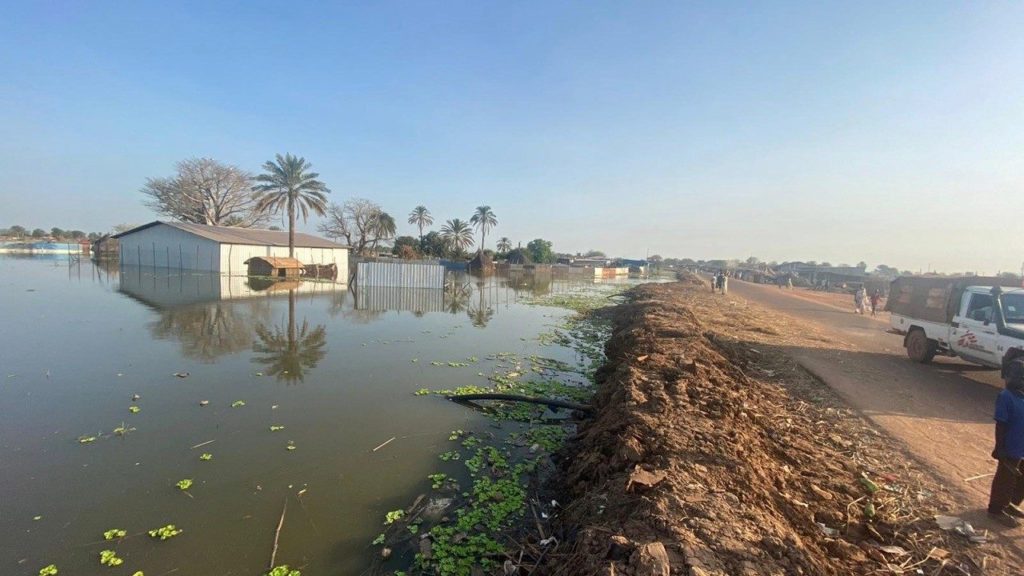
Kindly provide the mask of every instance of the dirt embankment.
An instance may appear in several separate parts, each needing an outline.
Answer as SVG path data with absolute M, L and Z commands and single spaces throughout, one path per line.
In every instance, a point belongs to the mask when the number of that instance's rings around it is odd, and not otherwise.
M 613 309 L 615 330 L 606 347 L 609 362 L 598 372 L 597 412 L 561 454 L 561 489 L 570 499 L 556 521 L 565 540 L 549 554 L 545 574 L 705 575 L 835 575 L 914 572 L 918 568 L 931 575 L 945 559 L 944 574 L 1012 574 L 994 544 L 977 545 L 938 529 L 933 516 L 950 508 L 950 497 L 934 480 L 809 375 L 771 347 L 776 329 L 759 319 L 733 314 L 725 300 L 694 284 L 642 285 L 631 292 L 632 301 Z

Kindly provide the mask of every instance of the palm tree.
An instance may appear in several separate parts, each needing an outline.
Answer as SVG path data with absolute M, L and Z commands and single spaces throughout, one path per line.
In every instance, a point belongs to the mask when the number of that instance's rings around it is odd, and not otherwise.
M 454 252 L 461 254 L 468 248 L 474 244 L 472 229 L 468 223 L 456 218 L 457 219 L 448 220 L 441 230 L 441 235 L 450 249 Z
M 496 226 L 497 222 L 496 216 L 489 206 L 478 206 L 475 211 L 470 220 L 474 227 L 478 228 L 481 233 L 481 242 L 479 246 L 480 252 L 484 249 L 486 234 L 492 227 Z
M 499 253 L 507 253 L 512 249 L 512 245 L 510 239 L 506 237 L 501 237 L 497 243 L 497 249 Z
M 262 182 L 253 188 L 257 202 L 255 210 L 261 213 L 265 212 L 276 213 L 283 208 L 287 209 L 289 225 L 289 257 L 294 257 L 294 239 L 297 210 L 301 212 L 304 223 L 310 210 L 321 216 L 325 214 L 327 206 L 326 194 L 330 192 L 326 185 L 317 179 L 320 174 L 307 171 L 313 166 L 303 158 L 287 154 L 283 156 L 276 154 L 276 161 L 266 161 L 263 166 L 265 173 L 257 176 L 255 181 Z
M 417 226 L 419 231 L 419 237 L 422 245 L 423 233 L 423 228 L 433 224 L 433 219 L 429 210 L 424 205 L 419 205 L 409 214 L 408 223 Z
M 375 256 L 378 242 L 381 240 L 388 240 L 394 238 L 397 230 L 396 222 L 392 216 L 385 212 L 378 210 L 372 215 L 368 224 L 369 230 L 373 237 L 373 249 Z

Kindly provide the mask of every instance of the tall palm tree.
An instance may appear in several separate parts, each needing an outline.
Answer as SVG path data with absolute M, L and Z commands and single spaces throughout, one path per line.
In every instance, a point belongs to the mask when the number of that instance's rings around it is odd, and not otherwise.
M 448 220 L 441 230 L 441 235 L 445 242 L 452 251 L 461 254 L 468 248 L 474 245 L 472 229 L 468 223 L 456 218 L 457 219 Z
M 512 248 L 512 244 L 509 238 L 505 237 L 501 237 L 497 243 L 497 249 L 499 253 L 505 253 L 509 252 Z
M 475 211 L 470 220 L 473 226 L 479 229 L 481 233 L 481 242 L 479 246 L 480 252 L 484 249 L 486 234 L 489 230 L 497 224 L 497 218 L 490 206 L 478 206 Z
M 378 210 L 372 215 L 369 223 L 370 231 L 373 236 L 373 250 L 376 254 L 377 243 L 381 240 L 388 240 L 394 238 L 397 230 L 396 222 L 392 216 L 385 212 Z
M 423 228 L 433 224 L 433 219 L 429 210 L 424 205 L 419 205 L 409 214 L 408 223 L 417 226 L 419 231 L 419 237 L 422 245 L 423 233 Z
M 294 257 L 294 237 L 297 211 L 301 212 L 304 223 L 310 210 L 321 216 L 325 214 L 327 206 L 326 194 L 330 192 L 326 185 L 317 179 L 320 174 L 309 171 L 313 166 L 303 158 L 287 154 L 283 156 L 277 153 L 275 161 L 266 161 L 263 166 L 264 173 L 255 177 L 256 181 L 262 183 L 253 187 L 257 201 L 255 210 L 259 212 L 277 213 L 283 208 L 287 209 L 289 225 L 289 257 Z

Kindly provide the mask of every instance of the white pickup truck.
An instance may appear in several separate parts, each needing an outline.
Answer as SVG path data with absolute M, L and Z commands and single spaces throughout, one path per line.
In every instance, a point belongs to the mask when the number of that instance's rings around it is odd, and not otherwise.
M 904 335 L 904 345 L 910 358 L 921 363 L 930 362 L 937 354 L 959 357 L 969 362 L 993 368 L 1004 368 L 1011 359 L 1024 354 L 1024 289 L 1000 285 L 1009 282 L 1004 278 L 976 278 L 903 277 L 893 281 L 885 309 L 891 312 L 891 325 L 896 332 Z

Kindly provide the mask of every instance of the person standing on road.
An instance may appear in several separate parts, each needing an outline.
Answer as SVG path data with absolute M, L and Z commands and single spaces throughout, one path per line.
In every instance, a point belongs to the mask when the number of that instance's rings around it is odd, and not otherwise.
M 876 316 L 877 307 L 881 299 L 881 293 L 879 289 L 876 289 L 872 294 L 870 298 L 871 316 Z
M 858 288 L 854 294 L 855 312 L 858 314 L 863 314 L 865 308 L 866 290 L 862 287 Z
M 1024 359 L 1017 358 L 1011 361 L 1004 370 L 1004 376 L 1006 387 L 997 398 L 994 418 L 996 422 L 995 433 L 996 443 L 991 456 L 998 461 L 997 470 L 993 479 L 988 510 L 989 515 L 1004 525 L 1010 527 L 1017 527 L 1024 514 L 1020 507 L 1024 499 Z

